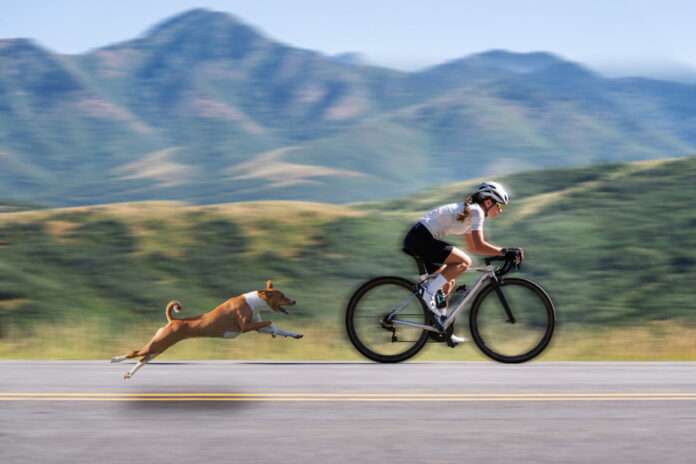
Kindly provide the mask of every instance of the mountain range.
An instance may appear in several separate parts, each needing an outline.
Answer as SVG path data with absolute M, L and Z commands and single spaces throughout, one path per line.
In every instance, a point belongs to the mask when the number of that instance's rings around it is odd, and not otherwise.
M 608 79 L 581 65 L 547 53 L 518 54 L 497 49 L 410 73 L 370 65 L 354 53 L 332 56 L 283 44 L 228 14 L 196 8 L 164 21 L 137 38 L 78 55 L 58 55 L 27 39 L 0 39 L 0 199 L 53 206 L 77 205 L 159 199 L 206 203 L 267 199 L 295 199 L 346 202 L 395 197 L 453 181 L 533 169 L 681 156 L 696 153 L 696 85 L 639 78 Z

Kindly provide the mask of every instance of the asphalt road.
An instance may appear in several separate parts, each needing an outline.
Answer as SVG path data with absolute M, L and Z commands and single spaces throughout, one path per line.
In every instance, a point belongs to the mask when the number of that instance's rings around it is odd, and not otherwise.
M 197 463 L 230 462 L 253 463 L 456 463 L 689 463 L 696 457 L 696 363 L 542 363 L 514 366 L 485 363 L 412 363 L 397 365 L 350 363 L 163 362 L 149 364 L 127 382 L 120 377 L 132 364 L 111 365 L 105 362 L 0 362 L 0 463 L 109 463 L 138 462 Z

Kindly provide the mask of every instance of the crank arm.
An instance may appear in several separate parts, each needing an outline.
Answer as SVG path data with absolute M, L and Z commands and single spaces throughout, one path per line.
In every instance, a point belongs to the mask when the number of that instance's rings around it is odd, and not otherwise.
M 431 326 L 408 321 L 404 321 L 396 319 L 394 319 L 390 321 L 393 325 L 399 325 L 423 329 L 431 332 L 440 333 L 437 329 Z

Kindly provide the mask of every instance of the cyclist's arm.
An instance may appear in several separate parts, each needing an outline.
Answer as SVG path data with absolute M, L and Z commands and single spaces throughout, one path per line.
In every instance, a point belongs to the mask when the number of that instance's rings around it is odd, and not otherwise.
M 498 247 L 487 242 L 484 237 L 482 230 L 474 230 L 464 236 L 469 250 L 474 253 L 486 256 L 498 256 L 502 255 L 502 248 Z

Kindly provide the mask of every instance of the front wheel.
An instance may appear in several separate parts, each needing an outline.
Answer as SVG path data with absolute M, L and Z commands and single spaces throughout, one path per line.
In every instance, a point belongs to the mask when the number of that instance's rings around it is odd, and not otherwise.
M 384 363 L 394 363 L 403 361 L 412 357 L 422 349 L 428 339 L 429 332 L 416 326 L 431 324 L 430 313 L 416 292 L 416 284 L 401 277 L 378 277 L 363 284 L 352 296 L 346 311 L 346 327 L 349 338 L 358 351 L 371 360 Z M 394 319 L 414 324 L 415 326 L 393 323 Z
M 503 278 L 498 282 L 492 282 L 481 290 L 473 304 L 470 313 L 470 328 L 473 340 L 482 352 L 494 360 L 505 363 L 520 363 L 528 361 L 542 353 L 552 339 L 555 323 L 555 310 L 551 299 L 540 286 L 528 280 L 519 278 Z

